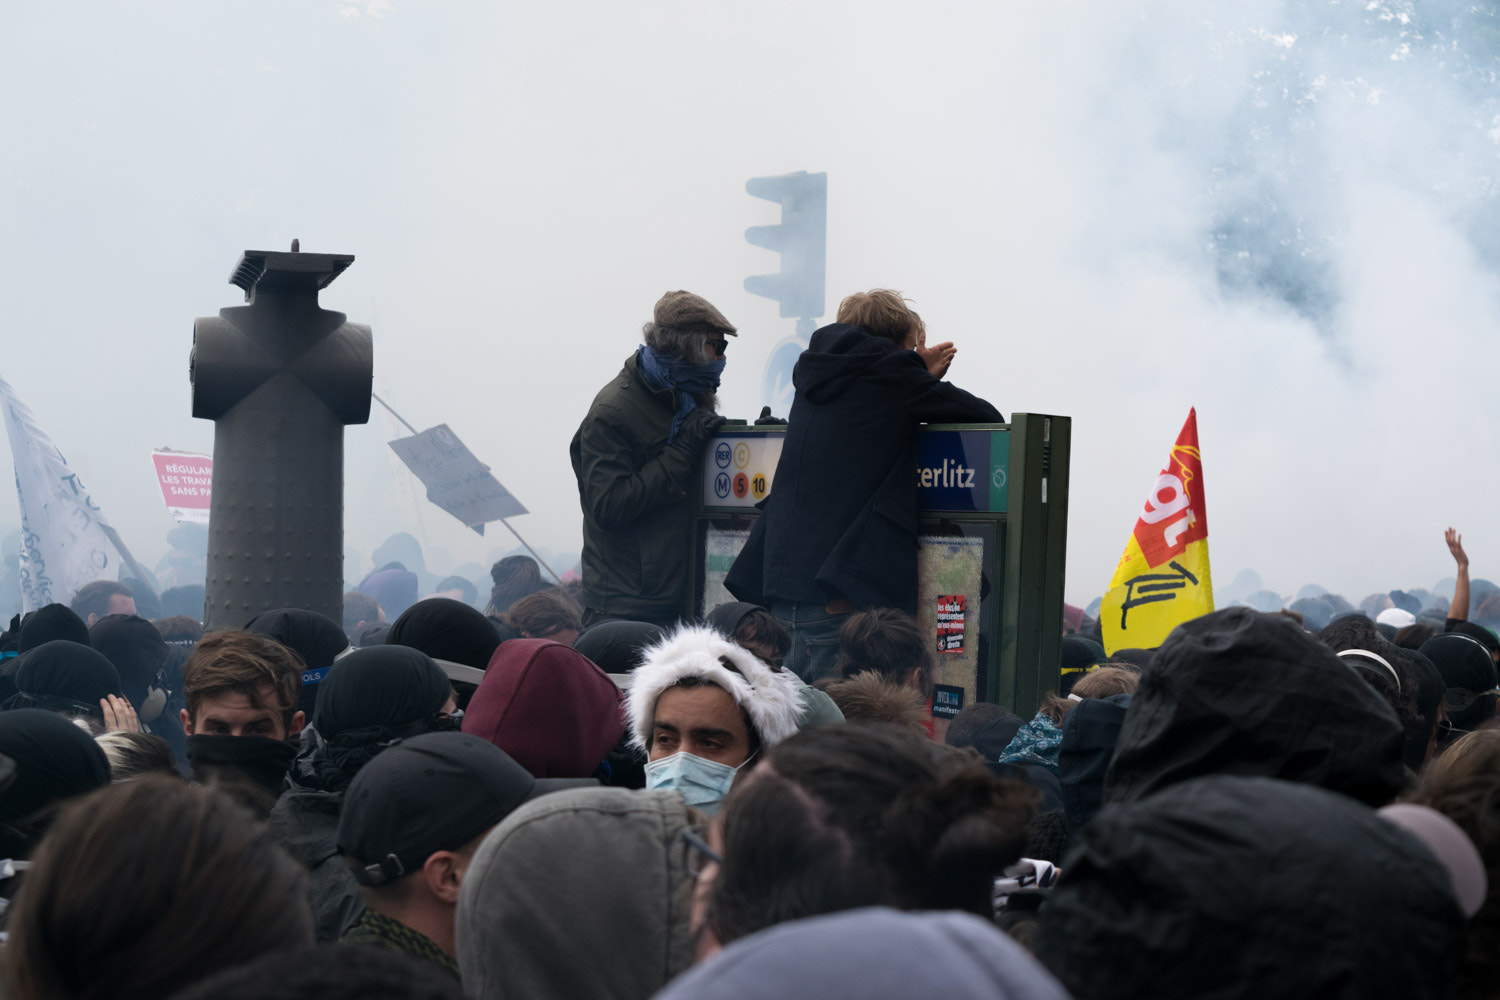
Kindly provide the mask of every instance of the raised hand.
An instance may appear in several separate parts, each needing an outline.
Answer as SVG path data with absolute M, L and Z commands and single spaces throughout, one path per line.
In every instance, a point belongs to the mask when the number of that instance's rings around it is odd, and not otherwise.
M 926 365 L 930 373 L 935 377 L 940 379 L 944 377 L 950 366 L 956 354 L 956 349 L 952 342 L 944 342 L 930 347 L 926 346 L 925 329 L 918 334 L 918 341 L 914 350 Z
M 136 711 L 128 700 L 114 695 L 109 695 L 99 701 L 103 714 L 106 731 L 142 732 L 142 729 Z
M 1456 563 L 1460 566 L 1465 567 L 1469 565 L 1469 560 L 1462 546 L 1461 537 L 1453 528 L 1449 527 L 1445 532 L 1445 541 Z

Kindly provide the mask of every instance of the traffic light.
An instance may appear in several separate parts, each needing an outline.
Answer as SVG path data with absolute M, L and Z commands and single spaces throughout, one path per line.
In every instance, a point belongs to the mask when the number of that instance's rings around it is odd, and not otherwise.
M 781 204 L 782 214 L 780 225 L 750 227 L 745 231 L 748 243 L 776 251 L 782 256 L 779 274 L 751 276 L 744 280 L 744 288 L 751 293 L 780 301 L 780 317 L 810 319 L 824 315 L 826 237 L 827 173 L 798 173 L 749 179 L 745 187 L 750 195 Z

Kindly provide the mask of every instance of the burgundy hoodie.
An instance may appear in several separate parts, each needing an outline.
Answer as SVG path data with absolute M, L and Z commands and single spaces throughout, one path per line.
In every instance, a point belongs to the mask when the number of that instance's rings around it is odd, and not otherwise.
M 495 651 L 463 718 L 462 731 L 484 738 L 501 748 L 537 778 L 589 778 L 624 733 L 623 694 L 598 666 L 570 647 L 545 639 L 514 639 L 502 643 Z

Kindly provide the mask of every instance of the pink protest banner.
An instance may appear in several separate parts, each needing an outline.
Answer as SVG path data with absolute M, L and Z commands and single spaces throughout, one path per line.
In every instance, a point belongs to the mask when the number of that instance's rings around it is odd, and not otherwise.
M 170 512 L 179 522 L 209 523 L 212 471 L 212 458 L 208 456 L 168 451 L 154 451 L 152 458 L 164 501 Z

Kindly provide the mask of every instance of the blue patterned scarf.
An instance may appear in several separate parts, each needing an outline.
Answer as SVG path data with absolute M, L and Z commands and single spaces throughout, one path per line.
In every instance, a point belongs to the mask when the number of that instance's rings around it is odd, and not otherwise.
M 679 392 L 678 403 L 669 434 L 668 444 L 674 440 L 684 417 L 697 406 L 695 395 L 717 391 L 726 360 L 721 359 L 704 364 L 698 364 L 655 353 L 649 346 L 642 344 L 637 352 L 638 366 L 647 383 L 655 390 L 672 389 Z
M 1019 729 L 1015 736 L 998 758 L 1001 763 L 1040 765 L 1057 774 L 1062 730 L 1049 716 L 1040 713 Z

